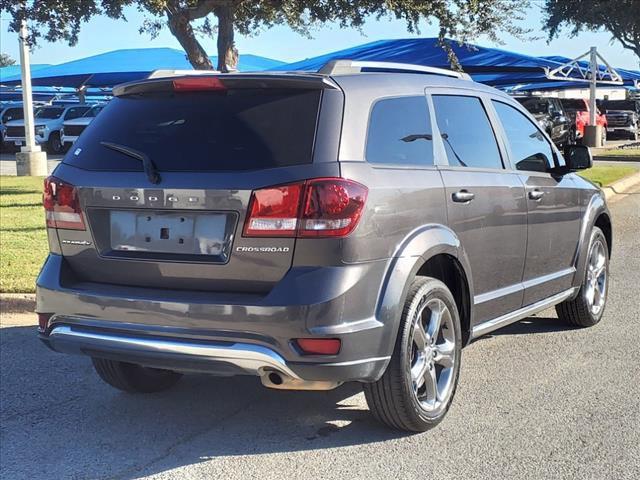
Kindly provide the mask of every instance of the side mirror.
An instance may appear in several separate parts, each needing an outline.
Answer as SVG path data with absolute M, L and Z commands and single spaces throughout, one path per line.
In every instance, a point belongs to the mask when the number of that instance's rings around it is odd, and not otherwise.
M 593 163 L 592 156 L 589 147 L 582 145 L 565 145 L 563 154 L 566 164 L 566 168 L 570 171 L 584 170 L 592 167 Z

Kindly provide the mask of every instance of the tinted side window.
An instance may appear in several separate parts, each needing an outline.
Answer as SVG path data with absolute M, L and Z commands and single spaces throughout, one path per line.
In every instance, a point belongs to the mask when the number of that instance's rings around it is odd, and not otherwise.
M 501 102 L 493 101 L 496 110 L 504 129 L 511 148 L 511 152 L 516 169 L 523 170 L 546 172 L 549 167 L 553 166 L 553 155 L 551 147 L 541 132 L 526 116 L 514 108 Z
M 479 98 L 463 96 L 433 95 L 433 101 L 437 122 L 450 165 L 481 168 L 503 168 L 501 158 L 494 133 L 486 113 Z
M 414 96 L 385 99 L 376 102 L 371 113 L 367 138 L 366 157 L 367 161 L 373 163 L 416 165 L 433 165 L 433 145 L 426 96 Z
M 17 108 L 10 108 L 6 109 L 2 115 L 2 120 L 1 118 L 2 123 L 5 123 L 9 121 L 14 120 L 23 119 L 23 110 L 20 106 L 20 108 L 16 107 Z

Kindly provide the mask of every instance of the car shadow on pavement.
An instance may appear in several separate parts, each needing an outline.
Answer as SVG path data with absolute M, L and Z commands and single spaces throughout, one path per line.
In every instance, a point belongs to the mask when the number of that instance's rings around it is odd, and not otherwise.
M 208 460 L 270 453 L 295 452 L 379 442 L 407 435 L 381 427 L 369 414 L 359 384 L 346 384 L 332 391 L 320 392 L 294 392 L 270 390 L 263 387 L 257 377 L 218 378 L 206 376 L 186 376 L 171 390 L 158 394 L 132 395 L 117 391 L 102 383 L 94 372 L 88 357 L 55 354 L 37 340 L 34 327 L 3 327 L 0 340 L 1 382 L 2 468 L 4 478 L 108 478 L 133 479 Z

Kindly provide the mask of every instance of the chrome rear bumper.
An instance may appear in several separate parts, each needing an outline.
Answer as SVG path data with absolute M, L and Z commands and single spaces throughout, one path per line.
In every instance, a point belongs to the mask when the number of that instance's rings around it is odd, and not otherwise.
M 258 375 L 264 385 L 271 388 L 305 390 L 325 390 L 335 388 L 341 382 L 323 381 L 305 381 L 293 372 L 279 354 L 266 347 L 244 343 L 205 343 L 157 338 L 135 337 L 113 333 L 97 332 L 66 325 L 54 326 L 49 335 L 40 337 L 52 350 L 62 353 L 80 354 L 139 364 L 151 367 L 223 375 Z

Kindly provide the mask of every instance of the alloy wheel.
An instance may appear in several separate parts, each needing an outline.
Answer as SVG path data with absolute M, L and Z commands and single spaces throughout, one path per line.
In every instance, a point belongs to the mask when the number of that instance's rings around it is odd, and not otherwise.
M 453 390 L 454 383 L 456 340 L 452 316 L 450 310 L 442 300 L 435 298 L 426 302 L 419 308 L 414 322 L 410 368 L 413 391 L 421 407 L 427 412 L 436 414 L 446 407 Z
M 585 297 L 593 315 L 598 315 L 604 307 L 606 298 L 607 280 L 608 282 L 607 273 L 606 250 L 605 246 L 601 240 L 597 239 L 591 247 L 588 259 L 586 284 L 585 287 Z

